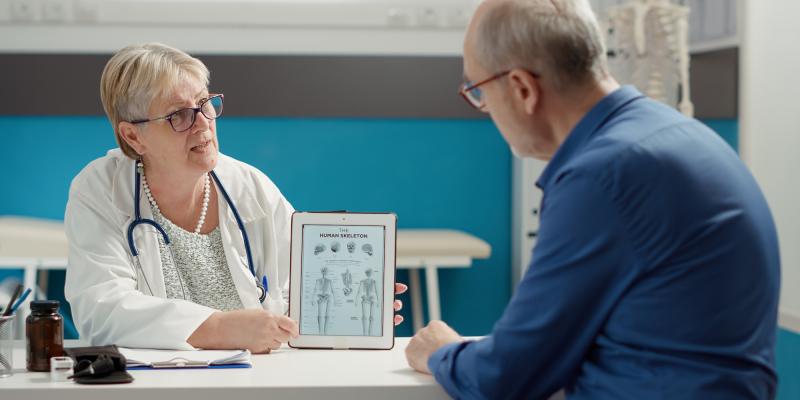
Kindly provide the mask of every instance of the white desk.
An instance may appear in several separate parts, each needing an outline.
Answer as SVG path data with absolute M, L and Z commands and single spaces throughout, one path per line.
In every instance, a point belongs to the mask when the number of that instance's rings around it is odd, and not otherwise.
M 426 229 L 399 229 L 397 235 L 397 269 L 409 269 L 409 287 L 412 303 L 413 329 L 415 333 L 424 326 L 422 307 L 421 287 L 419 269 L 425 269 L 428 303 L 428 315 L 430 320 L 441 319 L 438 268 L 463 268 L 470 267 L 473 259 L 484 259 L 489 257 L 491 253 L 491 246 L 481 239 L 463 232 L 454 230 Z
M 15 374 L 8 378 L 0 378 L 0 398 L 11 400 L 39 399 L 78 400 L 109 399 L 126 400 L 168 399 L 172 400 L 279 399 L 337 400 L 370 399 L 390 400 L 395 399 L 448 399 L 447 395 L 431 376 L 414 372 L 407 364 L 404 352 L 409 338 L 396 338 L 395 349 L 388 351 L 350 351 L 281 349 L 268 355 L 253 355 L 253 369 L 144 370 L 129 371 L 136 379 L 132 384 L 96 386 L 49 382 L 49 373 L 31 373 L 24 370 L 25 362 L 24 341 L 18 341 L 14 354 Z M 67 341 L 67 347 L 81 345 L 75 341 Z

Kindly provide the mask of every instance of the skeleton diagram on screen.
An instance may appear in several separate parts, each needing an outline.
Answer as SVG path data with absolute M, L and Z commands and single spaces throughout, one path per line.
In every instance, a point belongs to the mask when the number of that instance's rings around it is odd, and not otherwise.
M 367 243 L 362 246 L 362 251 L 370 256 L 374 255 L 373 254 L 373 246 L 368 243 Z
M 343 287 L 343 291 L 345 296 L 349 296 L 349 295 L 352 291 L 351 284 L 352 286 L 352 275 L 349 270 L 349 267 L 345 272 L 341 274 L 342 278 Z
M 666 0 L 631 0 L 618 6 L 611 7 L 608 12 L 608 34 L 609 66 L 613 75 L 623 83 L 633 84 L 649 97 L 675 107 L 688 116 L 693 116 L 693 106 L 690 99 L 689 77 L 688 18 L 689 8 Z
M 318 310 L 318 314 L 317 318 L 318 322 L 318 332 L 323 335 L 327 334 L 331 306 L 335 301 L 333 289 L 332 280 L 328 278 L 328 267 L 321 267 L 321 273 L 322 277 L 316 280 L 312 297 L 312 305 L 317 305 Z
M 376 285 L 376 280 L 371 277 L 372 273 L 371 269 L 365 270 L 366 278 L 360 281 L 356 297 L 356 307 L 358 307 L 358 302 L 361 301 L 363 334 L 366 336 L 371 334 L 373 328 L 374 316 L 374 309 L 380 306 L 378 299 L 378 295 Z

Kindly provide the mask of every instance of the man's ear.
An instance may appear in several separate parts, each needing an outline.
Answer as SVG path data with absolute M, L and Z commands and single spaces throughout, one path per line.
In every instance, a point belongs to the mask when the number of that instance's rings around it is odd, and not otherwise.
M 511 90 L 512 96 L 517 103 L 521 105 L 523 110 L 528 114 L 533 114 L 539 101 L 541 91 L 537 77 L 525 70 L 521 69 L 514 69 L 509 73 L 508 80 Z
M 120 133 L 120 137 L 137 153 L 140 155 L 144 155 L 146 151 L 146 147 L 141 140 L 140 133 L 135 125 L 125 121 L 121 121 L 118 125 L 118 132 Z

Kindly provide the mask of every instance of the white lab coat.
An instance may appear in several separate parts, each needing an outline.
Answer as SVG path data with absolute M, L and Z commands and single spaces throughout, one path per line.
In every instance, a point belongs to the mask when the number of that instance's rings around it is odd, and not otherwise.
M 89 340 L 93 345 L 117 344 L 121 346 L 172 349 L 193 349 L 185 340 L 216 310 L 189 301 L 167 298 L 158 243 L 158 232 L 150 225 L 137 225 L 134 235 L 142 267 L 150 287 L 137 275 L 126 238 L 127 228 L 134 218 L 134 161 L 115 148 L 105 156 L 90 163 L 72 182 L 65 215 L 65 225 L 69 248 L 65 293 L 81 338 Z M 227 202 L 219 195 L 219 224 L 226 258 L 233 280 L 245 309 L 264 308 L 276 313 L 284 313 L 287 307 L 284 293 L 288 293 L 290 222 L 293 209 L 274 184 L 262 173 L 251 166 L 221 154 L 215 171 L 239 212 L 248 234 L 254 262 L 259 279 L 266 273 L 269 285 L 269 292 L 263 304 L 259 303 L 257 287 L 248 266 L 242 236 Z M 142 192 L 140 204 L 142 218 L 153 219 L 147 197 Z

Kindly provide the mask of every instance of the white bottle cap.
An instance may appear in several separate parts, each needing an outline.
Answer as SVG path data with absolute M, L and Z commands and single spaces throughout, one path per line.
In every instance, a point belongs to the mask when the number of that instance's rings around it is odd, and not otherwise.
M 51 357 L 50 361 L 50 365 L 51 369 L 50 372 L 51 382 L 65 382 L 69 380 L 67 378 L 73 374 L 73 366 L 74 364 L 72 358 L 68 357 Z

